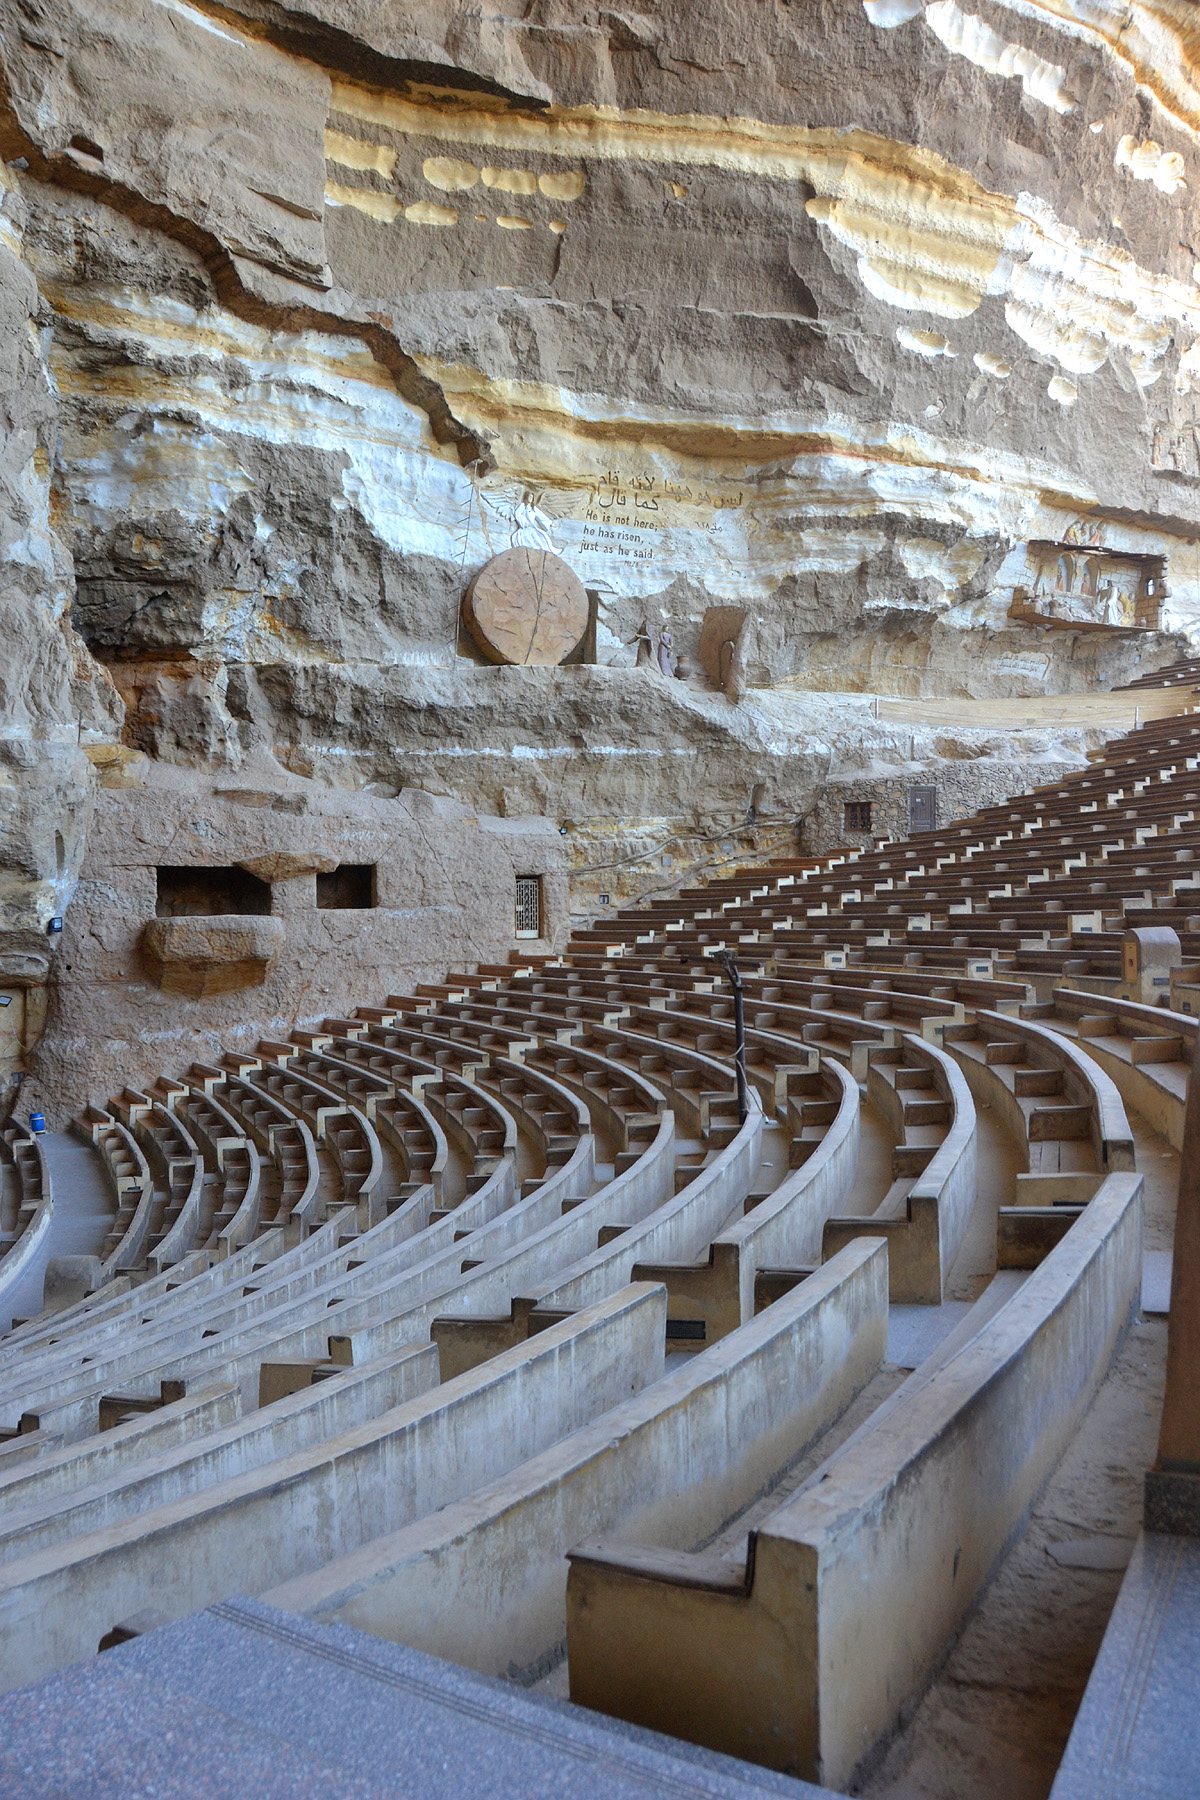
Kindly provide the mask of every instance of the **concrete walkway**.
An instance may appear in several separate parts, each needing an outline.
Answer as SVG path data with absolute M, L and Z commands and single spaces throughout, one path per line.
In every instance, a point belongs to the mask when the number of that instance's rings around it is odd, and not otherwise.
M 414 1650 L 337 1625 L 328 1628 L 250 1600 L 231 1600 L 148 1633 L 0 1701 L 0 1790 L 7 1800 L 43 1800 L 51 1793 L 107 1800 L 134 1793 L 202 1800 L 222 1792 L 272 1800 L 321 1795 L 357 1800 L 510 1800 L 511 1795 L 647 1800 L 840 1800 L 828 1791 L 475 1673 Z
M 1196 1653 L 1196 1623 L 1200 1599 L 1200 1541 L 1147 1533 L 1138 1540 L 1052 1791 L 1052 1800 L 1192 1800 L 1200 1789 L 1200 1669 Z
M 13 1318 L 26 1319 L 41 1311 L 45 1268 L 51 1256 L 99 1254 L 111 1225 L 116 1206 L 97 1151 L 69 1134 L 47 1132 L 41 1137 L 49 1170 L 54 1201 L 52 1223 L 39 1251 L 0 1310 L 0 1332 L 10 1331 Z

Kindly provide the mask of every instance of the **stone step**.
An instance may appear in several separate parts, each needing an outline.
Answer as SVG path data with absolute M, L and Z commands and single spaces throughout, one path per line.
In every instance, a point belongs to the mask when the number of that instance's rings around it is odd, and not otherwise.
M 0 1789 L 8 1800 L 68 1792 L 100 1800 L 136 1793 L 170 1794 L 172 1800 L 213 1800 L 217 1794 L 254 1795 L 255 1800 L 292 1800 L 300 1794 L 347 1800 L 507 1800 L 514 1794 L 555 1794 L 571 1800 L 602 1794 L 606 1800 L 764 1800 L 836 1800 L 829 1791 L 612 1720 L 341 1626 L 323 1627 L 252 1600 L 233 1600 L 138 1636 L 0 1701 Z

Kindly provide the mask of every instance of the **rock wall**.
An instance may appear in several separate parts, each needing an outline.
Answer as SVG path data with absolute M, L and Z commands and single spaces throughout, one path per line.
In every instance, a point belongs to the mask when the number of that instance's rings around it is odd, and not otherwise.
M 1086 745 L 1061 733 L 1020 741 L 911 733 L 904 756 L 855 696 L 1080 693 L 1171 658 L 1200 628 L 1200 244 L 1193 222 L 1200 167 L 1200 33 L 1187 0 L 666 0 L 646 10 L 507 0 L 486 12 L 442 0 L 384 9 L 348 0 L 0 0 L 0 377 L 7 430 L 0 463 L 0 622 L 12 650 L 0 677 L 2 979 L 38 985 L 78 871 L 92 799 L 90 762 L 116 745 L 215 777 L 256 755 L 340 791 L 423 789 L 506 818 L 537 811 L 593 831 L 717 835 L 738 827 L 757 786 L 781 820 L 811 813 L 838 766 L 902 783 L 952 765 L 960 803 L 1026 785 L 1032 765 L 1078 762 Z M 597 668 L 484 669 L 459 627 L 459 602 L 474 571 L 518 535 L 554 546 L 598 597 Z M 632 640 L 644 616 L 695 666 L 707 610 L 742 608 L 741 703 L 733 706 L 698 674 L 675 684 L 633 670 Z M 0 1030 L 0 1068 L 17 1068 L 40 1001 L 17 1032 Z
M 0 1118 L 6 1115 L 45 1016 L 47 984 L 59 936 L 53 924 L 63 917 L 74 890 L 84 850 L 94 788 L 91 765 L 81 746 L 82 736 L 112 736 L 120 731 L 122 707 L 111 683 L 72 629 L 69 613 L 74 591 L 72 559 L 56 527 L 51 468 L 56 451 L 54 390 L 46 362 L 52 318 L 25 257 L 26 205 L 12 176 L 0 165 Z
M 394 798 L 348 794 L 293 777 L 261 753 L 248 759 L 236 776 L 212 777 L 133 755 L 103 776 L 82 874 L 51 980 L 49 1016 L 21 1102 L 43 1107 L 52 1125 L 62 1125 L 85 1104 L 222 1057 L 225 1050 L 252 1052 L 259 1040 L 310 1027 L 470 965 L 507 962 L 514 947 L 547 952 L 564 938 L 569 924 L 563 840 L 548 822 L 478 818 L 454 802 L 408 791 Z M 515 877 L 541 875 L 543 938 L 515 940 Z M 321 894 L 320 877 L 341 865 L 367 875 L 360 891 Z M 154 933 L 165 922 L 176 929 L 165 968 Z M 242 873 L 250 874 L 262 910 L 245 915 Z M 214 900 L 203 881 L 210 871 L 226 889 Z

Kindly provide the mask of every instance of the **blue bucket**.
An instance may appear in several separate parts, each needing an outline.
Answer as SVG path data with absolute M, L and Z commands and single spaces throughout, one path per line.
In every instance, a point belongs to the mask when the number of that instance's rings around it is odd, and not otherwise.
M 40 1112 L 31 1112 L 29 1123 L 31 1131 L 36 1134 L 44 1133 L 45 1129 L 45 1122 L 44 1115 Z

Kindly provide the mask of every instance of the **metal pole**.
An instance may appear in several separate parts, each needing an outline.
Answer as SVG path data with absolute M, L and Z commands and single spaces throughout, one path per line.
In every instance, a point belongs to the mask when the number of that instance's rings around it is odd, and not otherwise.
M 735 1064 L 739 1129 L 745 1123 L 749 1113 L 746 1070 L 746 1050 L 745 1027 L 742 981 L 734 952 L 727 950 L 717 952 L 717 960 L 721 962 L 729 979 L 734 998 Z

